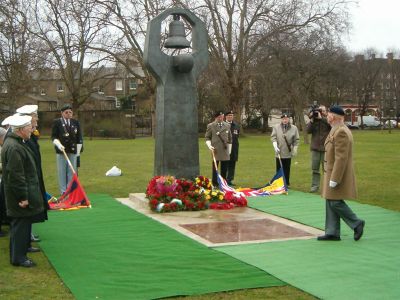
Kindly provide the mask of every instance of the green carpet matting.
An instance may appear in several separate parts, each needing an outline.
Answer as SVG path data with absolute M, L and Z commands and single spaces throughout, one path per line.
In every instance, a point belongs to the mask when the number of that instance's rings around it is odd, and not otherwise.
M 219 247 L 215 249 L 264 270 L 280 279 L 321 299 L 400 299 L 400 213 L 369 205 L 365 205 L 350 201 L 346 201 L 358 216 L 366 221 L 364 235 L 360 241 L 353 241 L 353 231 L 342 222 L 342 241 L 336 242 L 325 242 L 314 239 L 306 240 L 298 240 Z M 324 229 L 325 211 L 325 201 L 320 196 L 298 192 L 290 190 L 288 195 L 282 195 L 270 197 L 255 197 L 249 199 L 249 206 L 260 210 L 305 224 Z
M 192 295 L 231 290 L 285 285 L 286 284 L 256 267 L 252 266 L 223 253 L 207 247 L 121 204 L 107 195 L 89 195 L 93 208 L 69 211 L 49 212 L 49 222 L 34 225 L 34 230 L 42 239 L 40 246 L 63 281 L 77 299 L 150 299 L 182 295 Z

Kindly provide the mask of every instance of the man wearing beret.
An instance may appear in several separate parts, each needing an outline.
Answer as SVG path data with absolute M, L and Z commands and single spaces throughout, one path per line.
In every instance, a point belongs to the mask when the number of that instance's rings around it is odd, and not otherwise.
M 344 123 L 344 111 L 341 107 L 336 105 L 330 108 L 327 119 L 332 128 L 331 129 L 325 143 L 324 172 L 325 171 L 322 189 L 322 197 L 326 199 L 326 208 L 325 235 L 317 237 L 321 241 L 340 241 L 340 219 L 342 219 L 348 226 L 354 230 L 354 240 L 357 241 L 362 237 L 365 223 L 365 221 L 358 218 L 348 205 L 345 203 L 344 199 L 355 199 L 357 195 L 355 176 L 353 164 L 353 140 L 352 133 Z
M 77 169 L 77 158 L 83 150 L 82 146 L 83 144 L 83 140 L 79 121 L 72 119 L 73 113 L 71 105 L 67 104 L 61 108 L 61 117 L 53 121 L 51 138 L 55 147 L 57 159 L 58 178 L 60 193 L 63 194 L 66 190 L 68 184 L 71 180 L 73 175 L 73 171 L 69 168 L 68 163 L 64 156 L 63 152 L 64 150 L 76 171 Z
M 230 129 L 232 136 L 232 149 L 230 154 L 230 158 L 228 166 L 227 175 L 227 181 L 228 185 L 234 186 L 233 182 L 235 173 L 236 162 L 238 161 L 239 145 L 239 141 L 240 125 L 236 122 L 234 120 L 234 115 L 233 111 L 229 111 L 225 113 L 225 118 L 227 123 L 230 124 Z
M 273 145 L 275 151 L 276 163 L 276 171 L 278 172 L 281 167 L 282 167 L 286 184 L 288 186 L 290 186 L 290 180 L 291 158 L 297 155 L 297 153 L 299 142 L 299 133 L 298 128 L 294 125 L 290 124 L 289 114 L 283 113 L 281 116 L 281 123 L 274 126 L 271 135 L 271 141 Z
M 10 237 L 10 260 L 12 265 L 26 267 L 32 267 L 36 264 L 27 257 L 28 247 L 30 240 L 32 218 L 43 211 L 43 202 L 36 165 L 34 154 L 26 144 L 30 137 L 32 132 L 31 116 L 13 116 L 9 123 L 12 129 L 4 143 L 1 154 L 3 169 L 3 179 L 7 211 L 7 215 L 11 218 Z
M 231 149 L 232 145 L 232 135 L 230 129 L 230 125 L 226 122 L 224 122 L 224 115 L 222 111 L 218 111 L 214 116 L 215 118 L 214 122 L 208 124 L 205 136 L 207 146 L 214 154 L 218 168 L 219 162 L 221 162 L 221 169 L 220 173 L 222 177 L 226 180 L 227 171 L 229 162 Z M 213 162 L 212 165 L 212 182 L 213 186 L 217 187 L 218 183 L 216 170 Z

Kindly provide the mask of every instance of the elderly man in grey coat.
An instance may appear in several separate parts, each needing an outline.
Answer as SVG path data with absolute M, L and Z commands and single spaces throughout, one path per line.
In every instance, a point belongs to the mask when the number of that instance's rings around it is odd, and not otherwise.
M 290 119 L 288 114 L 284 113 L 281 116 L 281 123 L 273 127 L 271 135 L 271 141 L 273 145 L 275 151 L 276 163 L 276 169 L 277 173 L 282 166 L 286 185 L 290 187 L 290 180 L 291 158 L 297 155 L 297 153 L 299 142 L 299 133 L 298 128 L 294 125 L 290 123 Z
M 214 122 L 208 124 L 205 136 L 206 142 L 207 147 L 212 151 L 215 157 L 217 165 L 218 166 L 221 161 L 221 176 L 226 180 L 227 173 L 230 157 L 232 146 L 232 136 L 229 124 L 224 121 L 224 113 L 219 111 L 215 114 L 215 118 Z M 213 162 L 212 164 L 212 182 L 213 186 L 217 187 L 218 183 L 216 171 L 217 171 Z
M 332 128 L 325 142 L 324 177 L 322 189 L 322 197 L 326 199 L 326 210 L 325 235 L 317 237 L 321 241 L 340 241 L 340 219 L 343 219 L 346 224 L 354 230 L 354 240 L 358 241 L 362 237 L 365 225 L 365 221 L 358 218 L 348 205 L 344 201 L 344 199 L 355 199 L 357 195 L 354 167 L 353 166 L 353 140 L 352 133 L 344 123 L 344 110 L 339 106 L 332 106 L 329 111 L 328 116 L 328 121 Z

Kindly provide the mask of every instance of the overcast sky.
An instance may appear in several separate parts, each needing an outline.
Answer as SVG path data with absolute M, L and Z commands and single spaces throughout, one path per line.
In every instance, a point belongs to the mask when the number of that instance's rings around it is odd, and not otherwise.
M 366 49 L 372 47 L 378 50 L 378 54 L 379 52 L 385 55 L 389 49 L 393 51 L 400 52 L 400 0 L 358 0 L 359 5 L 352 5 L 351 7 L 353 28 L 351 32 L 348 40 L 345 44 L 350 52 L 361 52 Z

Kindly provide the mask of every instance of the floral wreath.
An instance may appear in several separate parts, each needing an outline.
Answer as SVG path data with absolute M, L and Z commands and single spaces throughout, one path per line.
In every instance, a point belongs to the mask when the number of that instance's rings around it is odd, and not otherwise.
M 241 193 L 227 192 L 225 193 L 217 189 L 213 189 L 211 182 L 208 178 L 201 176 L 196 177 L 193 181 L 185 179 L 177 179 L 173 176 L 167 175 L 165 176 L 156 176 L 151 179 L 146 190 L 146 196 L 149 200 L 149 205 L 151 210 L 157 212 L 193 211 L 198 210 L 203 210 L 208 208 L 213 209 L 229 209 L 237 207 L 247 206 L 247 200 Z

